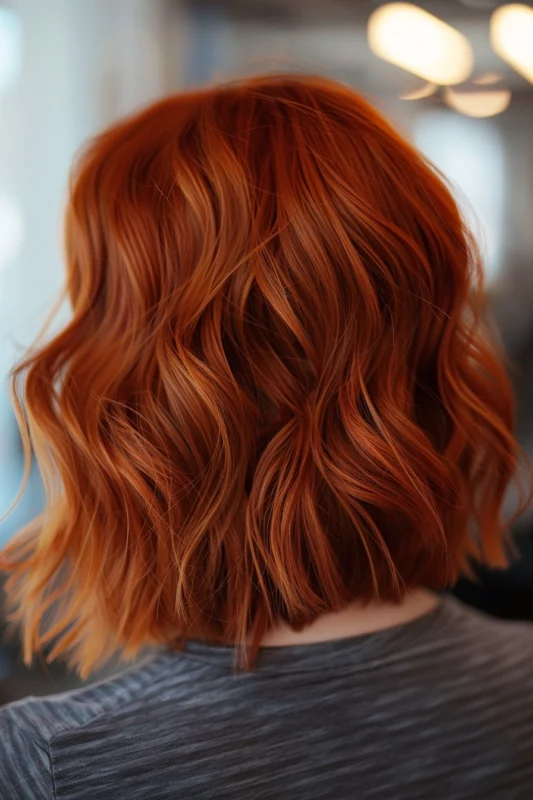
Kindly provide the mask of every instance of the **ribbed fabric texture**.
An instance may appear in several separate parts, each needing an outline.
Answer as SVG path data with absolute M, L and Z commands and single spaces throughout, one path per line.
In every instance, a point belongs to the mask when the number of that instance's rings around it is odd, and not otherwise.
M 498 622 L 460 605 L 456 600 L 444 597 L 434 611 L 408 624 L 371 635 L 311 645 L 262 649 L 254 672 L 234 675 L 232 650 L 191 642 L 182 654 L 161 651 L 118 676 L 83 689 L 42 699 L 30 698 L 0 709 L 0 799 L 9 800 L 175 800 L 259 798 L 321 800 L 457 800 L 464 798 L 527 800 L 533 799 L 533 626 Z

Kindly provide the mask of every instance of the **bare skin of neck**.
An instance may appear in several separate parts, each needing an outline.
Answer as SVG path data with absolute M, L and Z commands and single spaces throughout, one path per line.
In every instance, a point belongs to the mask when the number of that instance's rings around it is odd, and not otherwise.
M 423 589 L 419 589 L 410 593 L 401 604 L 377 604 L 364 607 L 355 603 L 340 611 L 323 615 L 301 631 L 296 632 L 283 622 L 266 632 L 260 647 L 272 647 L 315 643 L 367 634 L 398 626 L 423 616 L 435 608 L 439 601 L 438 595 Z

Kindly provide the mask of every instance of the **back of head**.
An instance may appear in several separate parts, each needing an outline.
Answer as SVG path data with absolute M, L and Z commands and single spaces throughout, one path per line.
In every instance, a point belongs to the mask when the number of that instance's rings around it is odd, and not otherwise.
M 59 334 L 30 353 L 15 370 L 20 424 L 25 435 L 23 403 L 31 440 L 47 485 L 48 507 L 2 554 L 16 617 L 23 622 L 27 657 L 53 638 L 55 654 L 67 652 L 84 674 L 118 646 L 133 655 L 144 644 L 194 636 L 241 645 L 277 619 L 298 625 L 354 601 L 397 601 L 412 587 L 441 588 L 452 583 L 472 555 L 497 565 L 506 562 L 501 502 L 516 468 L 518 448 L 512 434 L 514 402 L 500 357 L 483 327 L 479 260 L 449 190 L 423 158 L 366 102 L 342 85 L 305 76 L 264 77 L 171 97 L 112 127 L 90 143 L 74 172 L 66 220 L 67 289 L 73 318 Z M 55 622 L 42 627 L 48 609 L 53 609 Z

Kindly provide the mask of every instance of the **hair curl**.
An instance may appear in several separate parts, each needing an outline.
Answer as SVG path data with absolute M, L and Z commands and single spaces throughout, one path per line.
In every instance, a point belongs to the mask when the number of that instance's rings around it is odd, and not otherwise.
M 22 433 L 28 472 L 34 452 L 46 486 L 47 508 L 2 551 L 14 619 L 22 624 L 26 659 L 53 641 L 49 659 L 65 653 L 84 676 L 117 649 L 132 657 L 145 643 L 169 643 L 195 636 L 243 646 L 280 618 L 296 627 L 352 601 L 398 601 L 413 587 L 441 588 L 452 583 L 473 557 L 498 566 L 506 563 L 507 537 L 500 506 L 521 454 L 513 434 L 513 398 L 499 346 L 490 340 L 484 321 L 480 258 L 448 189 L 433 168 L 370 105 L 346 87 L 324 79 L 290 76 L 262 77 L 170 97 L 109 128 L 91 142 L 75 167 L 66 216 L 66 293 L 74 313 L 62 332 L 35 346 L 13 370 L 14 403 Z

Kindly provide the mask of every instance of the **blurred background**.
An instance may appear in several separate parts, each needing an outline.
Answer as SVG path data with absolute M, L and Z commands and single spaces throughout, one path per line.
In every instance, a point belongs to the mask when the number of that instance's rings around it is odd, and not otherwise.
M 97 0 L 0 0 L 0 376 L 0 515 L 6 511 L 16 494 L 22 474 L 20 439 L 9 404 L 5 378 L 11 366 L 40 329 L 61 287 L 63 273 L 60 238 L 61 214 L 71 161 L 82 142 L 108 123 L 163 94 L 213 81 L 266 71 L 299 71 L 326 74 L 355 87 L 388 114 L 400 130 L 415 142 L 452 181 L 459 200 L 479 236 L 485 256 L 487 285 L 513 372 L 519 403 L 518 436 L 533 459 L 533 4 L 506 5 L 488 0 L 430 0 L 415 4 L 373 2 L 369 0 Z M 526 513 L 514 528 L 522 559 L 507 572 L 480 572 L 478 583 L 461 581 L 454 591 L 465 600 L 499 617 L 533 619 L 533 517 Z M 22 667 L 17 641 L 0 644 L 0 703 L 28 695 L 50 693 L 79 684 L 59 666 Z M 0 526 L 0 546 L 41 509 L 43 498 L 38 475 L 34 472 L 21 504 Z

